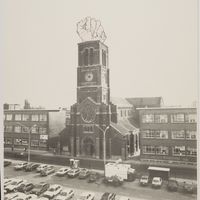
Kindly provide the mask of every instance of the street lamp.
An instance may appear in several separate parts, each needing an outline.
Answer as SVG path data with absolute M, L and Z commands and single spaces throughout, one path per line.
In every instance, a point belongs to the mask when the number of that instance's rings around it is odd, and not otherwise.
M 103 133 L 103 155 L 104 167 L 105 169 L 106 159 L 106 132 L 109 128 L 111 126 L 107 126 L 104 131 L 100 126 L 96 125 L 94 126 L 98 127 Z
M 32 128 L 36 127 L 38 125 L 34 124 L 33 126 L 29 127 L 26 126 L 18 122 L 17 124 L 18 124 L 23 127 L 28 128 L 28 132 L 29 136 L 28 141 L 28 162 L 30 162 L 30 150 L 31 138 L 31 134 Z

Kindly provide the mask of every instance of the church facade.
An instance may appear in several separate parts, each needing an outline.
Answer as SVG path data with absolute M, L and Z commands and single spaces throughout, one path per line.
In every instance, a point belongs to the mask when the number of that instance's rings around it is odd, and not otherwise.
M 110 93 L 109 63 L 108 56 L 108 47 L 99 40 L 92 40 L 79 43 L 78 46 L 78 56 L 77 79 L 77 100 L 75 104 L 71 106 L 71 112 L 69 128 L 70 151 L 72 156 L 77 157 L 90 157 L 100 159 L 102 159 L 105 151 L 107 159 L 116 159 L 120 158 L 125 159 L 138 153 L 139 151 L 139 130 L 129 122 L 130 112 L 123 119 L 118 117 L 119 107 L 111 102 Z

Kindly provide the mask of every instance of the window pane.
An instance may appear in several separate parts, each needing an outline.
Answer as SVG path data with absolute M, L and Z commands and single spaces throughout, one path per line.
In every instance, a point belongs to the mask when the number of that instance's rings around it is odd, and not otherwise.
M 39 145 L 39 146 L 44 147 L 48 146 L 47 145 L 47 140 L 40 140 Z
M 197 149 L 196 148 L 192 148 L 188 147 L 186 153 L 187 151 L 187 155 L 192 156 L 197 156 Z
M 16 122 L 17 121 L 21 121 L 21 114 L 16 114 L 15 117 Z
M 155 122 L 158 123 L 167 123 L 168 121 L 168 117 L 169 116 L 165 115 L 156 114 L 155 117 Z
M 185 134 L 184 130 L 179 130 L 181 131 L 174 131 L 170 132 L 172 133 L 172 139 L 185 139 Z
M 47 129 L 42 127 L 39 128 L 39 133 L 43 134 L 47 133 Z
M 31 146 L 38 146 L 39 145 L 39 141 L 37 140 L 31 140 Z
M 152 114 L 145 114 L 147 115 L 142 115 L 142 122 L 145 123 L 153 123 L 154 121 L 154 115 Z
M 28 121 L 29 119 L 29 115 L 27 114 L 23 114 L 22 117 L 23 122 L 24 121 Z
M 47 115 L 45 114 L 40 114 L 40 121 L 47 121 Z
M 6 114 L 6 120 L 11 121 L 12 119 L 12 114 Z
M 12 144 L 12 139 L 10 138 L 5 138 L 5 144 Z
M 14 131 L 14 132 L 19 133 L 21 133 L 21 126 L 15 126 Z
M 143 146 L 143 154 L 155 154 L 155 147 L 153 146 Z
M 28 133 L 29 131 L 29 127 L 22 127 L 22 132 L 24 133 Z
M 195 123 L 197 120 L 197 115 L 195 114 L 186 114 L 185 117 L 185 121 L 189 123 Z
M 31 129 L 31 133 L 38 133 L 38 128 L 36 127 L 32 127 Z
M 39 116 L 37 115 L 32 115 L 32 121 L 39 121 Z
M 167 155 L 168 153 L 168 147 L 162 146 L 157 146 L 156 148 L 155 146 L 156 152 L 156 154 L 161 155 Z
M 12 132 L 13 127 L 9 125 L 5 126 L 5 132 Z
M 188 139 L 195 140 L 196 138 L 196 131 L 186 131 L 186 139 Z
M 173 114 L 175 115 L 171 115 L 171 122 L 174 123 L 180 123 L 184 122 L 184 114 Z
M 175 146 L 173 149 L 173 155 L 181 156 L 185 155 L 185 146 Z

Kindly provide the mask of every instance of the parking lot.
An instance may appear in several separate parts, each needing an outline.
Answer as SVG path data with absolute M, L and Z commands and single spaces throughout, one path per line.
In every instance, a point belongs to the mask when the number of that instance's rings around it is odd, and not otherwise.
M 62 177 L 58 177 L 53 173 L 47 176 L 42 177 L 40 174 L 35 171 L 30 172 L 26 172 L 23 170 L 18 171 L 14 170 L 14 166 L 21 161 L 12 160 L 12 164 L 4 168 L 4 173 L 5 177 L 12 178 L 14 177 L 26 180 L 35 184 L 43 181 L 50 184 L 58 184 L 63 186 L 63 188 L 73 188 L 75 192 L 74 200 L 77 199 L 80 194 L 84 191 L 91 191 L 95 192 L 95 200 L 100 200 L 103 193 L 108 192 L 116 193 L 116 200 L 117 200 L 122 196 L 128 196 L 132 200 L 136 199 L 141 200 L 158 200 L 156 199 L 163 200 L 176 200 L 183 199 L 181 200 L 195 199 L 197 198 L 195 194 L 185 194 L 180 191 L 174 192 L 168 192 L 166 186 L 165 182 L 160 189 L 154 189 L 149 185 L 142 188 L 139 184 L 139 179 L 132 182 L 124 182 L 122 186 L 116 187 L 102 183 L 103 177 L 98 180 L 97 182 L 93 183 L 88 183 L 87 179 L 81 180 L 77 178 L 69 178 L 66 176 Z M 56 171 L 63 166 L 54 165 Z

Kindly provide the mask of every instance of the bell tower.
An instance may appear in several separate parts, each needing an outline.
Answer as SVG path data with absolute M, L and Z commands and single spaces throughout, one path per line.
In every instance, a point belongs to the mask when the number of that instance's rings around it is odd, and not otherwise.
M 104 141 L 108 147 L 109 147 L 109 139 L 103 139 L 103 132 L 107 127 L 107 136 L 109 136 L 109 132 L 108 128 L 110 125 L 110 91 L 109 78 L 108 55 L 108 47 L 104 43 L 106 36 L 102 27 L 100 21 L 94 19 L 87 16 L 86 18 L 77 23 L 77 32 L 82 41 L 81 43 L 78 43 L 78 56 L 77 79 L 77 100 L 75 104 L 71 106 L 70 129 L 71 154 L 76 157 L 81 156 L 97 158 L 103 158 Z M 110 148 L 107 151 L 109 154 Z
M 77 80 L 77 103 L 81 103 L 85 99 L 90 96 L 97 104 L 105 103 L 107 106 L 110 100 L 109 76 L 108 59 L 108 47 L 100 41 L 98 40 L 94 40 L 96 41 L 89 41 L 83 42 L 78 44 L 78 57 Z

